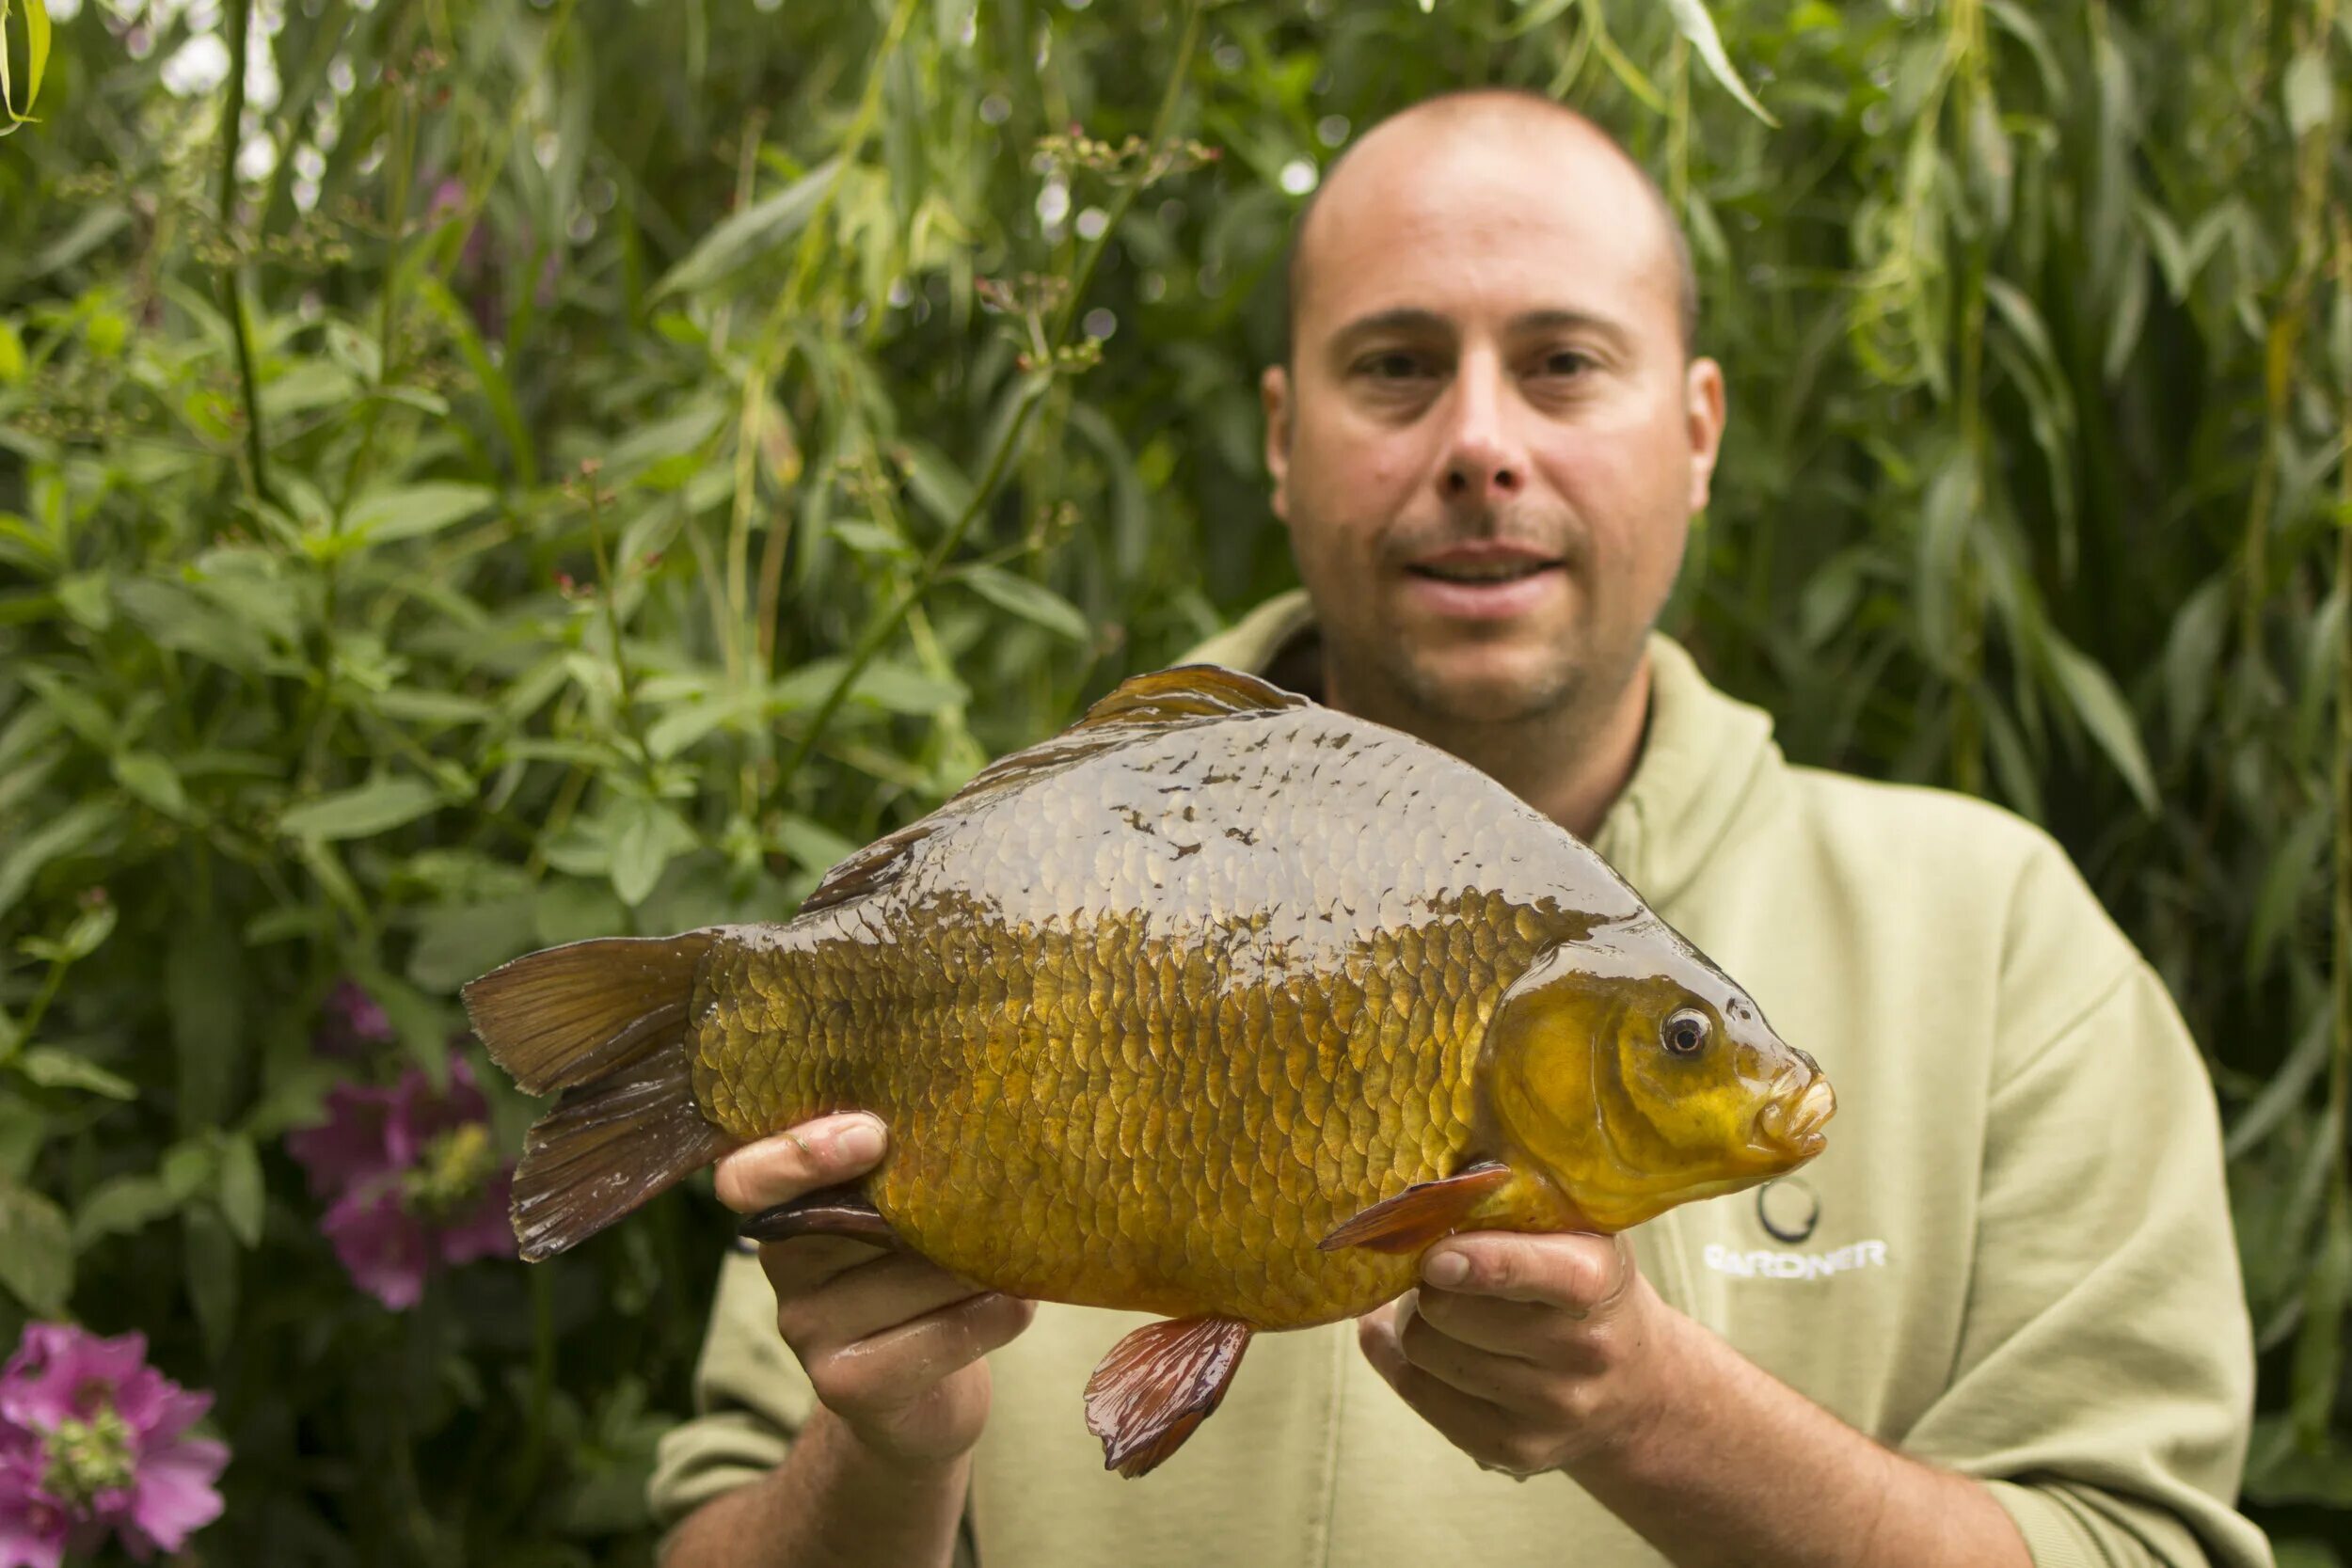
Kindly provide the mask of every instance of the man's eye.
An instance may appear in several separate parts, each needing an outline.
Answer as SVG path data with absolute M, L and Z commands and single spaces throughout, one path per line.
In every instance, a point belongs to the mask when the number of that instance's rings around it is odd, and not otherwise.
M 1424 364 L 1419 356 L 1403 351 L 1392 351 L 1370 356 L 1359 362 L 1359 372 L 1375 381 L 1398 381 L 1415 379 L 1426 373 Z
M 1556 377 L 1575 377 L 1585 373 L 1593 368 L 1594 362 L 1590 356 L 1579 351 L 1571 350 L 1558 350 L 1546 355 L 1541 362 L 1541 374 Z

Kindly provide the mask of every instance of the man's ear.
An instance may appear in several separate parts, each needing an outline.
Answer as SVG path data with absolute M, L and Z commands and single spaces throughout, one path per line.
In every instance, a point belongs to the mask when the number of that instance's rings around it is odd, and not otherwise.
M 1717 462 L 1726 417 L 1725 379 L 1718 363 L 1710 358 L 1694 358 L 1686 370 L 1685 408 L 1686 429 L 1691 450 L 1691 482 L 1688 504 L 1693 515 L 1708 505 L 1711 479 Z
M 1273 483 L 1271 504 L 1275 515 L 1288 523 L 1287 477 L 1291 434 L 1292 403 L 1286 370 L 1281 364 L 1269 365 L 1262 374 L 1261 390 L 1265 424 L 1265 459 Z

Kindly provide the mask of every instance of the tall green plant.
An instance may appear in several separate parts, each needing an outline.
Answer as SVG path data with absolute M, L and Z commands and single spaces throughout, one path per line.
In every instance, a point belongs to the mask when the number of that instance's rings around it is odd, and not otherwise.
M 1725 681 L 1772 708 L 1797 758 L 1991 794 L 2057 832 L 2171 984 L 2213 1058 L 2264 1364 L 2253 1506 L 2284 1535 L 2314 1538 L 2352 1492 L 2345 1410 L 2347 942 L 2352 334 L 2341 92 L 2348 20 L 2326 0 L 2255 5 L 1548 0 L 1073 7 L 1042 0 L 824 7 L 505 0 L 219 10 L 92 1 L 57 16 L 42 119 L 0 147 L 0 1342 L 36 1315 L 148 1330 L 172 1376 L 218 1390 L 231 1510 L 204 1547 L 254 1560 L 583 1561 L 647 1554 L 639 1490 L 653 1437 L 679 1408 L 725 1221 L 691 1192 L 552 1265 L 444 1268 L 399 1312 L 354 1288 L 286 1137 L 351 1101 L 449 1073 L 459 981 L 548 942 L 787 914 L 826 865 L 1289 578 L 1257 458 L 1256 370 L 1281 351 L 1279 256 L 1291 213 L 1349 135 L 1424 92 L 1497 81 L 1559 92 L 1624 133 L 1685 214 L 1734 408 L 1723 471 L 1668 621 Z M 467 1179 L 458 1146 L 411 1187 Z M 503 1148 L 530 1108 L 493 1098 Z

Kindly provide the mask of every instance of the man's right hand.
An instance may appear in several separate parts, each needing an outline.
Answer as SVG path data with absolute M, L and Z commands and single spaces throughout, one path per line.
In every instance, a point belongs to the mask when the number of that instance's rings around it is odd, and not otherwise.
M 920 1472 L 954 1464 L 978 1440 L 987 1415 L 991 1386 L 984 1354 L 1012 1340 L 1033 1319 L 1034 1303 L 973 1287 L 915 1255 L 840 1237 L 808 1236 L 760 1245 L 760 1259 L 778 1299 L 778 1330 L 803 1364 L 820 1401 L 868 1451 L 895 1466 Z M 860 1112 L 816 1119 L 729 1153 L 715 1168 L 717 1196 L 726 1207 L 748 1216 L 864 1174 L 879 1162 L 887 1139 L 880 1119 Z

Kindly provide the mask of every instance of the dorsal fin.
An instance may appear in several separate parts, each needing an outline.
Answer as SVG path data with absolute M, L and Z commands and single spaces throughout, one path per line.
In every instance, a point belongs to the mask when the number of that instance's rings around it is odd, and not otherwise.
M 972 807 L 1032 780 L 1158 729 L 1312 705 L 1310 700 L 1248 673 L 1212 664 L 1192 664 L 1131 677 L 1091 705 L 1083 717 L 1047 739 L 1002 758 L 980 771 L 929 816 L 873 842 L 831 868 L 801 908 L 802 914 L 825 910 L 889 886 L 906 869 L 913 847 L 935 830 L 934 817 Z
M 1247 673 L 1198 663 L 1131 677 L 1091 705 L 1082 717 L 1053 736 L 1003 758 L 979 772 L 942 808 L 969 805 L 1049 770 L 1056 769 L 1160 729 L 1314 705 L 1307 699 Z
M 1149 725 L 1182 722 L 1253 711 L 1271 711 L 1311 705 L 1308 698 L 1275 686 L 1256 675 L 1213 664 L 1191 664 L 1131 677 L 1097 702 L 1070 729 L 1084 730 L 1113 724 Z
M 798 911 L 803 914 L 837 906 L 886 887 L 904 872 L 912 847 L 934 831 L 934 824 L 929 816 L 865 846 L 829 869 Z

